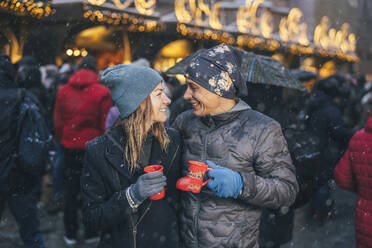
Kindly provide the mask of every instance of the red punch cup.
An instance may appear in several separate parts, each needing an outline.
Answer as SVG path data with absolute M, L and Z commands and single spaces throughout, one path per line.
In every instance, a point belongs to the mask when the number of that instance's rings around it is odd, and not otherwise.
M 200 193 L 202 187 L 206 185 L 208 181 L 212 180 L 210 179 L 209 179 L 204 182 L 203 183 L 204 177 L 205 175 L 208 170 L 212 170 L 212 168 L 209 168 L 208 165 L 202 162 L 190 160 L 188 162 L 189 166 L 189 170 L 188 174 L 184 177 L 178 180 L 176 186 L 179 190 L 186 191 L 190 191 L 194 193 Z
M 163 173 L 163 166 L 161 165 L 149 165 L 151 166 L 147 166 L 144 168 L 144 172 L 146 173 L 159 172 Z M 152 200 L 159 200 L 165 197 L 165 191 L 164 186 L 162 192 L 159 193 L 151 196 L 149 198 Z

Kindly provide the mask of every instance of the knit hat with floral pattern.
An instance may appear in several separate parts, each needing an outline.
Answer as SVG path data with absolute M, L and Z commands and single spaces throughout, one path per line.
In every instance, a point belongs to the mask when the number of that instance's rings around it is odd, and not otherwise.
M 222 97 L 230 99 L 247 95 L 247 86 L 241 75 L 238 62 L 236 56 L 233 52 L 232 48 L 225 44 L 221 44 L 210 49 L 200 52 L 191 62 L 186 69 L 185 76 L 208 90 Z

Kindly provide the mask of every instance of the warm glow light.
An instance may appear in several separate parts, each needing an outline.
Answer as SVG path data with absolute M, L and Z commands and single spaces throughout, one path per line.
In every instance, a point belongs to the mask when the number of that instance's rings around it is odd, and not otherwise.
M 151 15 L 154 13 L 156 5 L 156 0 L 134 0 L 135 6 L 137 10 L 140 14 L 147 15 Z
M 38 1 L 36 4 L 34 0 L 23 0 L 25 1 L 17 0 L 5 0 L 0 2 L 0 7 L 15 13 L 18 15 L 24 16 L 24 15 L 28 14 L 32 17 L 39 19 L 46 17 L 55 12 L 55 9 L 51 9 L 50 4 L 51 6 L 51 1 L 46 4 L 42 2 Z
M 73 50 L 71 49 L 67 49 L 66 51 L 66 55 L 71 56 L 73 55 Z
M 211 13 L 209 23 L 211 27 L 217 30 L 221 30 L 222 28 L 222 24 L 220 23 L 219 16 L 220 9 L 221 3 L 219 2 L 214 5 L 214 6 Z
M 187 10 L 185 5 L 187 1 L 188 0 L 175 0 L 175 14 L 177 18 L 177 20 L 181 23 L 188 23 L 192 21 L 192 17 L 190 12 Z
M 78 56 L 79 56 L 81 52 L 79 52 L 81 51 L 77 49 L 73 51 L 73 55 L 77 57 Z
M 163 47 L 156 56 L 155 60 L 154 61 L 154 68 L 161 71 L 164 71 L 173 66 L 184 58 L 191 54 L 193 50 L 190 42 L 186 40 L 178 40 L 170 43 Z
M 319 70 L 319 77 L 320 79 L 328 77 L 336 73 L 336 67 L 334 62 L 330 60 L 325 63 L 324 64 Z
M 105 0 L 88 0 L 89 3 L 95 5 L 101 5 L 107 1 Z
M 349 29 L 350 25 L 348 23 L 344 23 L 341 27 L 341 29 L 337 31 L 337 30 L 333 28 L 329 29 L 329 19 L 327 16 L 323 16 L 319 25 L 317 25 L 314 31 L 314 42 L 318 47 L 323 49 L 328 50 L 338 51 L 337 56 L 344 56 L 348 53 L 354 53 L 356 46 L 356 39 L 355 34 L 351 33 L 349 35 Z
M 85 57 L 89 54 L 88 53 L 86 50 L 82 50 L 81 52 L 81 56 L 84 57 Z
M 126 9 L 128 7 L 132 4 L 132 0 L 122 0 L 124 1 L 118 0 L 111 0 L 114 2 L 115 6 L 119 8 L 120 9 Z
M 298 8 L 293 8 L 290 12 L 287 17 L 282 18 L 279 25 L 279 34 L 282 40 L 287 42 L 290 41 L 305 46 L 309 45 L 309 42 L 307 36 L 307 27 L 306 23 L 300 23 L 303 14 L 302 13 Z
M 254 35 L 258 35 L 259 33 L 259 20 L 257 17 L 257 12 L 259 5 L 265 1 L 266 0 L 246 0 L 246 2 L 245 6 L 242 6 L 238 9 L 236 17 L 236 21 L 238 28 L 241 33 L 249 33 Z
M 269 11 L 265 11 L 261 16 L 260 21 L 260 27 L 262 34 L 262 36 L 266 38 L 270 38 L 273 31 L 274 30 L 272 20 L 274 19 Z

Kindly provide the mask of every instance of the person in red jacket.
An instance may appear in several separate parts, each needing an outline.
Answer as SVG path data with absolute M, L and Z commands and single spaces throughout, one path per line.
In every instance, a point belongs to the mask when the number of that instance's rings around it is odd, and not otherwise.
M 57 137 L 64 149 L 64 191 L 65 195 L 64 218 L 65 233 L 64 240 L 67 245 L 72 245 L 76 244 L 76 237 L 78 229 L 78 220 L 77 216 L 78 210 L 78 196 L 80 192 L 80 180 L 85 152 L 85 143 L 105 133 L 105 122 L 108 111 L 112 105 L 110 92 L 108 88 L 103 85 L 99 84 L 100 78 L 96 71 L 96 61 L 94 57 L 86 56 L 80 64 L 78 69 L 70 78 L 67 84 L 59 89 L 55 105 L 54 114 L 54 126 Z M 93 241 L 95 234 L 85 230 L 85 242 Z
M 356 232 L 357 248 L 372 248 L 372 111 L 370 111 L 369 117 L 364 129 L 357 132 L 352 138 L 348 148 L 344 155 L 336 166 L 334 173 L 336 183 L 342 188 L 357 193 L 358 196 L 356 212 Z

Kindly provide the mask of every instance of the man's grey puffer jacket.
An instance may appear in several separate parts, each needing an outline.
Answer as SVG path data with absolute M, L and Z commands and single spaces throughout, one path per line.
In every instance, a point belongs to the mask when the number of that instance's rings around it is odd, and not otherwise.
M 258 230 L 262 208 L 278 208 L 291 205 L 294 201 L 298 190 L 298 186 L 295 175 L 295 169 L 292 163 L 288 149 L 279 124 L 271 118 L 253 110 L 244 102 L 240 100 L 236 106 L 228 112 L 221 114 L 199 118 L 193 115 L 193 110 L 187 111 L 178 116 L 174 124 L 183 137 L 183 175 L 187 174 L 188 160 L 206 161 L 210 160 L 217 164 L 231 169 L 240 173 L 242 177 L 244 186 L 238 199 L 215 197 L 205 186 L 200 194 L 194 194 L 190 192 L 182 192 L 181 197 L 180 228 L 182 241 L 185 248 L 210 248 L 214 247 L 239 248 L 257 248 Z

